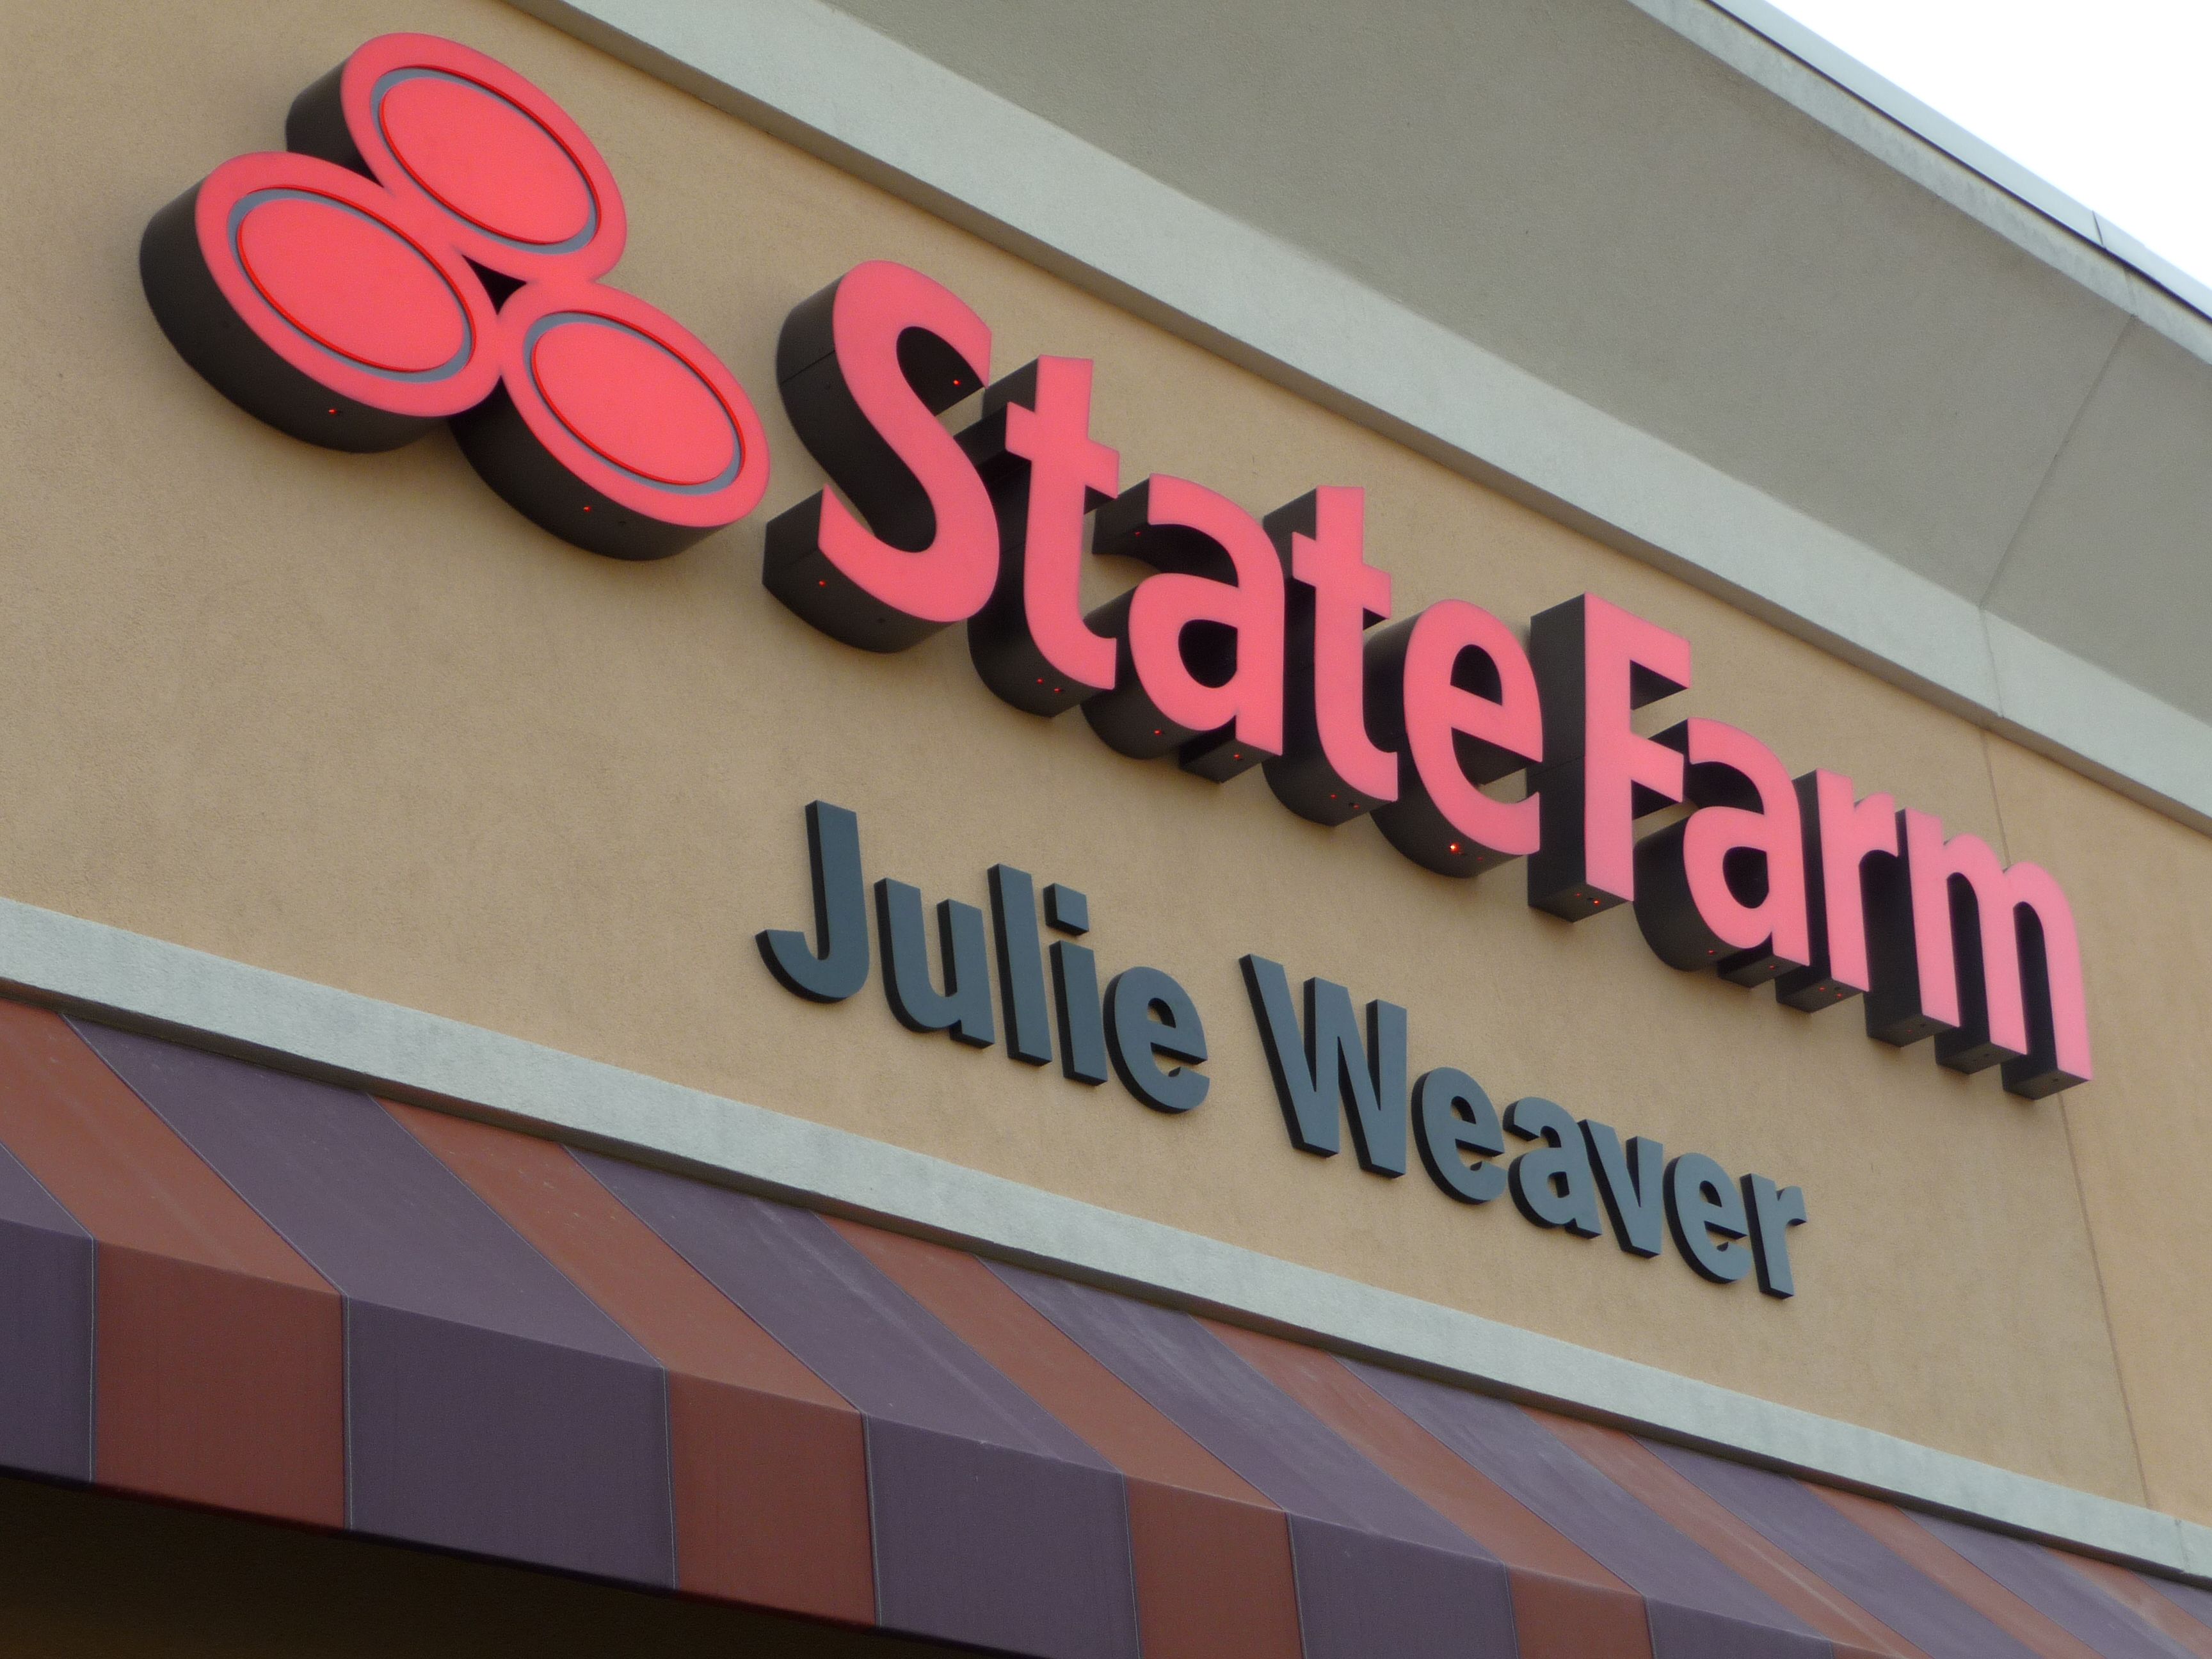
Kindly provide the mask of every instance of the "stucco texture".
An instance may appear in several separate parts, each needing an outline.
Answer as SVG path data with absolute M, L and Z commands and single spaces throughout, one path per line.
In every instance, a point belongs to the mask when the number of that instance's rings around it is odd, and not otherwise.
M 2207 1055 L 2188 1005 L 2212 979 L 2212 855 L 2202 838 L 2006 747 L 1903 692 L 1239 370 L 555 31 L 494 3 L 183 3 L 118 14 L 9 3 L 0 118 L 8 236 L 0 272 L 15 358 L 0 397 L 14 478 L 0 608 L 0 893 L 532 1039 L 2090 1491 L 2212 1520 L 2212 1435 L 2194 1402 L 2212 1362 L 2212 1325 L 2175 1311 L 2212 1269 L 2212 1244 L 2187 1231 L 2212 1155 L 2189 1093 Z M 1000 374 L 1043 351 L 1097 358 L 1096 425 L 1132 479 L 1158 468 L 1267 510 L 1322 482 L 1367 487 L 1370 556 L 1395 573 L 1398 609 L 1465 596 L 1513 622 L 1589 587 L 1691 638 L 1697 685 L 1654 716 L 1712 715 L 1754 730 L 1796 770 L 1822 764 L 2048 865 L 2074 895 L 2086 943 L 2101 1079 L 2074 1100 L 2029 1104 L 1865 1038 L 1853 1009 L 1809 1018 L 1655 961 L 1625 911 L 1571 928 L 1523 906 L 1518 870 L 1463 885 L 1419 872 L 1364 823 L 1324 831 L 1279 808 L 1255 773 L 1223 787 L 1109 753 L 1076 717 L 1045 723 L 1003 707 L 975 680 L 957 629 L 891 657 L 846 649 L 784 611 L 759 585 L 762 526 L 822 484 L 774 396 L 773 344 L 791 305 L 866 258 L 902 259 L 949 283 L 994 325 Z M 289 100 L 369 34 L 416 27 L 459 37 L 538 80 L 602 145 L 630 204 L 630 249 L 612 279 L 672 313 L 719 351 L 762 406 L 776 469 L 765 510 L 669 562 L 624 566 L 558 544 L 507 509 L 442 434 L 382 457 L 325 453 L 263 428 L 202 382 L 160 335 L 137 286 L 136 243 L 147 216 L 228 156 L 277 144 Z M 1249 950 L 1409 1009 L 1413 1067 L 1462 1066 L 1502 1102 L 1526 1093 L 1804 1188 L 1813 1220 L 1793 1237 L 1801 1295 L 1786 1304 L 1526 1224 L 1504 1201 L 1477 1210 L 1287 1144 L 1235 963 Z M 763 970 L 752 933 L 807 921 L 802 807 L 817 796 L 859 812 L 867 871 L 981 904 L 994 860 L 1087 890 L 1103 969 L 1154 963 L 1192 991 L 1212 1043 L 1211 1098 L 1182 1118 L 897 1025 L 878 985 L 836 1006 L 799 1002 Z M 2144 947 L 2147 909 L 2172 936 L 2163 961 Z

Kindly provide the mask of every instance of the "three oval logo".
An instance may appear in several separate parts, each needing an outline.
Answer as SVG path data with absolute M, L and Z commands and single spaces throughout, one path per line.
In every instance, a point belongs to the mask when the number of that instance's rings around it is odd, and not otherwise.
M 180 356 L 234 403 L 287 434 L 340 450 L 370 452 L 402 447 L 446 419 L 477 472 L 520 512 L 575 545 L 621 558 L 665 557 L 752 510 L 769 482 L 768 446 L 757 415 L 734 377 L 696 337 L 653 307 L 600 282 L 624 251 L 627 216 L 611 170 L 580 128 L 536 86 L 482 53 L 434 36 L 395 33 L 370 40 L 295 100 L 286 120 L 286 150 L 237 156 L 153 216 L 141 244 L 141 277 L 155 317 Z

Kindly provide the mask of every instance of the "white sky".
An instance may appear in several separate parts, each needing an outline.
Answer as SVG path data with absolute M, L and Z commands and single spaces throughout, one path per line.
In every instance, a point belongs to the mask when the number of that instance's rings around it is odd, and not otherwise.
M 2203 281 L 2212 282 L 2212 0 L 1773 0 L 1778 8 Z

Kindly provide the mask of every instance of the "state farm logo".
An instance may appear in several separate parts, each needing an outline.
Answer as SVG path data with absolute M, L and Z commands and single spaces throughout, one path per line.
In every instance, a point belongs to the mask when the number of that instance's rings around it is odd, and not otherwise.
M 1517 628 L 1469 600 L 1446 598 L 1399 616 L 1389 569 L 1369 561 L 1364 489 L 1322 483 L 1262 514 L 1200 482 L 1162 472 L 1125 481 L 1121 455 L 1091 432 L 1093 362 L 1045 355 L 994 380 L 992 325 L 951 289 L 906 265 L 877 258 L 851 268 L 787 312 L 775 352 L 783 412 L 830 483 L 765 526 L 763 585 L 799 618 L 849 647 L 890 653 L 963 624 L 977 674 L 1006 703 L 1048 720 L 1074 710 L 1113 750 L 1225 784 L 1255 768 L 1288 810 L 1329 829 L 1367 822 L 1422 870 L 1465 881 L 1522 863 L 1529 906 L 1574 924 L 1626 906 L 1656 957 L 1810 1013 L 1861 999 L 1869 1036 L 1899 1048 L 1933 1038 L 1938 1063 L 2036 1099 L 2091 1079 L 2091 1043 L 2080 941 L 2069 899 L 2051 873 L 1830 770 L 1796 771 L 1747 730 L 1698 715 L 1646 736 L 1637 713 L 1692 689 L 1691 641 L 1592 592 L 1564 599 Z M 154 217 L 141 252 L 149 298 L 179 352 L 236 403 L 290 434 L 344 449 L 391 448 L 448 419 L 478 472 L 537 524 L 587 550 L 630 558 L 661 557 L 746 514 L 764 495 L 769 462 L 758 419 L 733 379 L 693 336 L 647 305 L 599 283 L 621 254 L 626 222 L 611 173 L 583 133 L 536 88 L 474 51 L 428 36 L 374 40 L 295 102 L 283 153 L 238 157 Z M 868 950 L 855 861 L 841 921 L 817 919 L 824 967 L 780 954 L 777 971 L 805 996 L 866 981 Z M 927 1001 L 912 929 L 893 1003 L 920 1029 L 987 1030 Z M 946 943 L 946 998 L 986 981 L 980 923 Z M 1086 607 L 1085 574 L 1101 558 L 1135 580 L 1103 605 Z
M 209 381 L 251 414 L 293 435 L 343 451 L 374 452 L 404 446 L 446 419 L 477 471 L 508 502 L 548 531 L 590 550 L 630 559 L 666 556 L 753 509 L 769 482 L 769 452 L 758 416 L 734 377 L 693 334 L 647 303 L 600 283 L 623 252 L 627 216 L 610 168 L 580 127 L 537 87 L 483 54 L 434 36 L 394 33 L 369 41 L 295 100 L 286 123 L 287 150 L 237 156 L 154 216 L 141 243 L 142 280 L 155 317 L 179 352 Z

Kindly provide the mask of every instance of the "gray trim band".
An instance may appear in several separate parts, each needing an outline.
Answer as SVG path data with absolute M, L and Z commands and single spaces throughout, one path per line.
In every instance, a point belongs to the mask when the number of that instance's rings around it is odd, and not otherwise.
M 52 1004 L 326 1078 L 657 1161 L 1155 1297 L 1545 1402 L 2104 1555 L 2212 1582 L 2212 1528 L 2050 1483 L 993 1176 L 925 1155 L 453 1021 L 13 901 L 0 900 L 0 986 Z
M 817 0 L 513 0 L 520 8 L 902 196 L 1146 319 L 1867 668 L 2195 826 L 2212 831 L 2212 726 L 2064 649 L 2039 641 L 1842 532 L 1540 380 L 1320 260 L 1201 203 Z M 1632 0 L 1643 9 L 2153 326 L 2212 356 L 2212 325 L 2141 284 L 2114 258 L 1883 116 L 1705 0 Z

